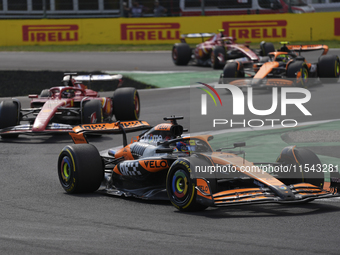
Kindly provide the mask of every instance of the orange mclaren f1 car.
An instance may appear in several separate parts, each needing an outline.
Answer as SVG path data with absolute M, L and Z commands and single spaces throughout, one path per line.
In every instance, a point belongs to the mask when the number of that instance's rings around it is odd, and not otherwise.
M 340 74 L 340 68 L 339 57 L 335 55 L 326 55 L 328 51 L 328 46 L 324 45 L 290 45 L 286 42 L 282 42 L 283 46 L 277 51 L 269 53 L 267 57 L 262 58 L 261 63 L 254 63 L 252 69 L 245 69 L 241 63 L 237 61 L 230 61 L 226 64 L 220 77 L 220 83 L 226 83 L 242 87 L 248 87 L 265 88 L 272 87 L 295 86 L 307 87 L 312 84 L 309 78 L 315 78 L 313 82 L 323 82 L 321 83 L 337 82 Z M 308 63 L 302 55 L 301 57 L 301 52 L 312 51 L 316 50 L 323 50 L 322 54 L 317 63 Z
M 170 122 L 159 124 L 152 128 L 146 121 L 130 121 L 110 123 L 86 124 L 75 127 L 70 134 L 75 144 L 64 147 L 59 155 L 58 164 L 58 174 L 61 185 L 67 193 L 94 192 L 98 190 L 107 194 L 121 196 L 130 196 L 145 199 L 169 199 L 176 208 L 182 211 L 189 211 L 202 210 L 210 206 L 223 206 L 273 202 L 280 203 L 292 203 L 307 202 L 316 199 L 339 196 L 340 176 L 336 167 L 331 173 L 331 181 L 325 181 L 321 163 L 317 156 L 312 151 L 302 148 L 291 146 L 284 148 L 276 161 L 272 163 L 260 163 L 250 162 L 245 159 L 242 151 L 235 152 L 234 148 L 245 146 L 245 143 L 236 143 L 233 148 L 221 148 L 214 151 L 209 143 L 214 137 L 210 135 L 194 136 L 184 136 L 182 126 L 176 122 L 184 117 L 169 117 L 163 119 Z M 88 143 L 85 136 L 90 133 L 110 133 L 123 135 L 123 147 L 109 149 L 99 153 L 96 147 Z M 126 133 L 146 129 L 143 133 L 128 145 Z M 266 171 L 259 165 L 270 167 L 278 171 Z

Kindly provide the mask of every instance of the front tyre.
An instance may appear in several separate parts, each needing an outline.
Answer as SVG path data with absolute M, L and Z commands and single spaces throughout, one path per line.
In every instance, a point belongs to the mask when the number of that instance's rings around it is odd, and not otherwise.
M 199 211 L 203 210 L 208 207 L 197 203 L 196 199 L 197 193 L 195 186 L 195 181 L 191 178 L 190 173 L 191 172 L 190 167 L 190 162 L 185 159 L 179 159 L 174 162 L 170 168 L 166 178 L 166 187 L 168 196 L 171 202 L 175 207 L 181 211 Z
M 303 61 L 294 61 L 288 65 L 286 72 L 287 78 L 291 78 L 295 79 L 295 82 L 298 86 L 306 88 L 308 87 L 308 79 L 309 73 L 307 64 Z
M 221 75 L 220 79 L 221 83 L 227 84 L 231 81 L 232 81 L 238 78 L 244 78 L 245 76 L 243 64 L 237 61 L 231 61 L 233 62 L 228 62 L 223 69 L 223 73 Z
M 305 148 L 298 148 L 294 146 L 288 146 L 283 149 L 280 155 L 276 161 L 284 166 L 286 166 L 290 169 L 294 169 L 287 173 L 280 172 L 278 178 L 287 185 L 301 183 L 309 183 L 317 186 L 322 187 L 324 183 L 324 174 L 322 171 L 322 165 L 320 160 L 316 154 L 310 150 Z
M 140 99 L 138 91 L 134 88 L 118 88 L 114 93 L 113 98 L 113 102 L 114 114 L 117 121 L 120 120 L 120 121 L 131 120 L 138 120 L 140 115 Z
M 98 151 L 93 145 L 89 144 L 78 144 L 74 145 L 64 147 L 59 156 L 58 163 L 58 174 L 60 183 L 64 189 L 68 193 L 90 193 L 95 191 L 99 188 L 104 177 L 104 170 L 102 161 Z
M 216 46 L 211 53 L 211 64 L 213 69 L 222 69 L 225 64 L 227 58 L 225 50 L 225 48 L 221 46 Z
M 260 44 L 260 55 L 263 56 L 268 56 L 269 53 L 274 52 L 275 52 L 275 48 L 273 44 L 269 42 L 262 41 Z
M 1 129 L 18 125 L 20 123 L 19 114 L 19 104 L 14 101 L 1 101 L 0 104 L 0 129 Z M 10 138 L 17 138 L 19 134 L 2 134 L 1 136 L 3 139 Z
M 101 123 L 103 122 L 102 108 L 101 103 L 99 100 L 90 100 L 85 102 L 82 110 L 82 124 Z

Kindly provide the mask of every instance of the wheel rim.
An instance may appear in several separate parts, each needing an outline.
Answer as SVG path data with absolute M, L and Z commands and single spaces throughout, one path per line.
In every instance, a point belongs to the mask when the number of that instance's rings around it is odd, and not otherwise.
M 305 85 L 307 83 L 308 79 L 308 70 L 305 68 L 303 68 L 302 71 L 302 75 L 301 80 L 302 78 L 302 84 Z
M 134 101 L 135 111 L 134 109 L 136 118 L 137 120 L 139 117 L 140 108 L 139 99 L 137 93 L 135 93 Z
M 176 203 L 180 205 L 182 204 L 186 204 L 187 200 L 190 198 L 189 179 L 185 171 L 181 169 L 178 169 L 173 175 L 171 181 L 171 194 L 173 199 Z
M 61 162 L 60 169 L 61 183 L 62 181 L 63 186 L 69 186 L 71 182 L 72 172 L 72 167 L 71 160 L 68 156 L 64 156 Z
M 215 56 L 213 50 L 211 53 L 211 62 L 213 66 L 215 62 Z
M 177 60 L 178 56 L 178 53 L 176 48 L 174 48 L 172 54 L 173 59 L 176 60 Z
M 336 65 L 335 69 L 336 73 L 336 77 L 339 77 L 340 73 L 340 66 L 339 61 L 336 61 Z

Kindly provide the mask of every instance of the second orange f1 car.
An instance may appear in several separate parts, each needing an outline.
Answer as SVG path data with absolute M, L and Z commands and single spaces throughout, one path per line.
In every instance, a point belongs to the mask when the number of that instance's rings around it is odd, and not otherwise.
M 226 64 L 220 77 L 220 83 L 227 83 L 241 87 L 247 87 L 264 88 L 273 87 L 296 86 L 307 87 L 310 85 L 309 78 L 315 78 L 314 81 L 326 83 L 338 81 L 340 74 L 340 68 L 339 57 L 335 55 L 326 55 L 328 51 L 328 46 L 324 45 L 287 45 L 287 42 L 282 42 L 283 46 L 277 51 L 269 53 L 267 58 L 263 58 L 261 63 L 254 63 L 252 69 L 245 69 L 241 63 L 237 61 L 230 61 Z M 308 63 L 304 57 L 299 53 L 309 51 L 315 51 L 318 50 L 323 50 L 322 54 L 317 63 Z

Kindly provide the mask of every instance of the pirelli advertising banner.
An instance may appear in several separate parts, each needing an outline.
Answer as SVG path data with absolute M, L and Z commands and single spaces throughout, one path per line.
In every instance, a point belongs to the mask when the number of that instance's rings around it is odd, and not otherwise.
M 135 18 L 80 19 L 52 19 L 30 20 L 0 20 L 0 46 L 21 45 L 81 44 L 170 44 L 178 42 L 181 34 L 189 33 L 214 32 L 221 28 L 225 29 L 225 34 L 237 38 L 238 42 L 280 41 L 284 40 L 295 41 L 340 40 L 340 12 L 331 13 L 289 14 L 263 15 L 214 16 L 204 17 Z M 195 43 L 200 41 L 191 41 Z

